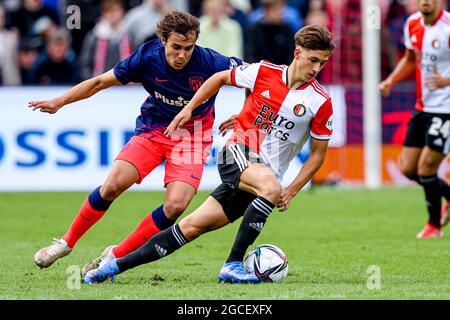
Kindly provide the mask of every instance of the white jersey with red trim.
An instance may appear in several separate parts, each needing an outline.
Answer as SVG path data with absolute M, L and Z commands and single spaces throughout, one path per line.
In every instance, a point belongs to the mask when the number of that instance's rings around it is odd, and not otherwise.
M 319 83 L 314 79 L 295 90 L 290 90 L 287 85 L 288 73 L 288 66 L 275 65 L 265 61 L 251 65 L 238 67 L 232 70 L 231 76 L 233 85 L 250 89 L 252 93 L 247 99 L 241 112 L 236 119 L 233 134 L 228 143 L 239 142 L 244 144 L 257 151 L 263 162 L 269 166 L 280 181 L 288 168 L 290 162 L 299 152 L 310 136 L 320 140 L 329 140 L 332 133 L 332 107 L 331 98 Z
M 433 74 L 434 66 L 442 77 L 450 77 L 450 13 L 446 11 L 442 10 L 439 16 L 435 22 L 429 25 L 425 25 L 423 19 L 422 14 L 418 12 L 410 16 L 405 25 L 404 32 L 405 44 L 406 48 L 415 52 L 417 64 L 416 73 L 416 94 L 417 96 L 416 109 L 420 111 L 435 113 L 450 113 L 450 86 L 433 90 L 426 87 L 425 83 L 425 79 Z

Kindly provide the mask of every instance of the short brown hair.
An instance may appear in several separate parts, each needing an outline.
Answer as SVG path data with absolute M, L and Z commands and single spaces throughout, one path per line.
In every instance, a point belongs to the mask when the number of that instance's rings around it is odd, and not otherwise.
M 186 12 L 176 11 L 172 11 L 166 14 L 164 18 L 158 22 L 157 26 L 156 33 L 159 37 L 167 40 L 172 33 L 177 33 L 187 37 L 190 33 L 194 32 L 197 40 L 200 30 L 200 23 L 198 19 L 194 16 Z
M 306 49 L 315 50 L 322 50 L 331 52 L 335 49 L 335 45 L 332 39 L 333 37 L 331 33 L 325 26 L 319 25 L 309 25 L 302 28 L 296 33 L 294 37 L 296 46 L 299 46 Z

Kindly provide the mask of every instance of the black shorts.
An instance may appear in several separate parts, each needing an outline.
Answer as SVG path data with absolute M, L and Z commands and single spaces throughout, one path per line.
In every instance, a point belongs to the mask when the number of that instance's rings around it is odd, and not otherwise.
M 222 182 L 230 185 L 230 187 L 238 188 L 239 183 L 241 174 L 248 166 L 248 162 L 255 163 L 261 163 L 261 160 L 256 152 L 244 145 L 239 143 L 235 143 L 227 146 L 222 149 L 219 154 L 218 169 Z
M 409 147 L 414 147 L 423 148 L 425 145 L 432 149 L 445 154 L 449 153 L 450 145 L 449 133 L 450 131 L 450 114 L 432 113 L 415 111 L 412 116 L 409 122 L 406 137 L 404 142 L 404 146 Z
M 231 223 L 243 216 L 247 208 L 251 203 L 257 196 L 251 193 L 238 189 L 237 189 L 230 185 L 225 183 L 221 183 L 210 195 L 217 200 L 221 205 L 228 219 Z

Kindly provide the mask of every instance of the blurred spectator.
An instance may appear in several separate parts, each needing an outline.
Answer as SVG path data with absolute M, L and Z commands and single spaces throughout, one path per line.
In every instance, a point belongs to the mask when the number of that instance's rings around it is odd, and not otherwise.
M 305 24 L 308 25 L 323 25 L 328 27 L 329 29 L 330 25 L 330 20 L 328 14 L 325 10 L 325 1 L 323 0 L 310 0 L 309 10 L 306 15 L 305 20 Z
M 49 9 L 52 10 L 55 15 L 59 15 L 59 7 L 60 1 L 56 0 L 43 0 L 43 5 L 44 7 Z
M 236 1 L 228 0 L 224 0 L 225 6 L 225 11 L 229 18 L 230 18 L 238 22 L 241 27 L 241 32 L 242 30 L 243 34 L 247 27 L 248 21 L 247 22 L 247 17 L 245 13 L 246 11 L 243 10 L 239 7 L 235 6 Z M 248 10 L 250 9 L 250 5 L 248 5 Z M 244 40 L 245 38 L 245 33 L 244 35 Z M 244 7 L 246 6 L 241 6 Z
M 5 9 L 0 5 L 0 85 L 20 85 L 20 77 L 18 63 L 17 59 L 18 37 L 17 33 L 11 31 L 5 30 Z
M 291 7 L 295 8 L 301 12 L 299 13 L 303 16 L 301 17 L 306 17 L 307 14 L 309 10 L 310 2 L 314 1 L 312 0 L 287 0 L 287 4 Z
M 311 0 L 308 6 L 309 10 L 305 17 L 305 25 L 322 25 L 326 26 L 331 30 L 331 20 L 328 12 L 326 9 L 326 0 Z M 329 63 L 326 64 L 324 68 L 321 72 L 317 77 L 318 81 L 322 83 L 329 83 L 331 78 L 332 78 L 330 72 L 331 68 L 330 66 L 333 62 L 334 57 L 334 53 L 330 58 Z
M 245 44 L 245 60 L 251 63 L 260 61 L 264 59 L 276 64 L 289 64 L 293 58 L 293 52 L 295 48 L 293 38 L 295 34 L 287 23 L 283 20 L 284 4 L 279 1 L 265 1 L 263 9 L 263 17 L 257 22 L 249 27 L 247 34 L 247 40 Z
M 325 9 L 328 14 L 329 20 L 330 30 L 333 34 L 333 38 L 337 48 L 327 64 L 322 71 L 320 75 L 320 79 L 322 84 L 339 83 L 345 85 L 354 84 L 360 86 L 362 79 L 362 39 L 361 2 L 358 0 L 343 0 L 339 1 L 327 0 L 325 4 Z
M 55 29 L 53 26 L 57 27 L 59 23 L 59 18 L 57 14 L 43 5 L 43 0 L 23 0 L 23 6 L 17 11 L 11 13 L 11 19 L 9 22 L 8 28 L 17 28 L 22 38 L 23 37 L 45 37 Z M 43 43 L 46 39 L 42 39 Z
M 126 12 L 127 12 L 132 9 L 142 4 L 143 0 L 123 0 L 124 8 Z
M 358 84 L 362 82 L 362 34 L 361 7 L 362 3 L 358 0 L 345 0 L 344 3 L 342 14 L 344 18 L 342 30 L 341 56 L 340 75 L 344 83 L 353 83 Z
M 319 10 L 313 10 L 315 11 L 310 11 L 307 15 L 305 19 L 305 24 L 308 25 L 321 25 L 328 26 L 329 24 L 329 19 L 328 15 L 325 11 Z
M 18 10 L 21 6 L 21 1 L 23 0 L 3 0 L 1 1 L 2 5 L 7 12 L 13 12 Z
M 303 18 L 300 13 L 300 11 L 294 8 L 287 5 L 285 0 L 261 0 L 261 6 L 249 14 L 248 19 L 249 23 L 251 24 L 255 23 L 259 21 L 265 17 L 265 11 L 267 6 L 279 6 L 281 11 L 282 18 L 291 28 L 292 32 L 297 32 L 303 25 Z
M 156 37 L 156 31 L 157 23 L 170 9 L 167 0 L 144 0 L 143 4 L 129 11 L 125 16 L 123 20 L 123 26 L 130 34 L 133 40 L 133 47 L 135 49 L 145 42 Z
M 188 11 L 188 1 L 184 0 L 169 0 L 169 2 L 172 8 L 179 11 Z
M 92 30 L 97 22 L 98 18 L 100 14 L 100 2 L 96 0 L 61 0 L 65 3 L 60 5 L 63 7 L 62 11 L 65 17 L 68 17 L 73 14 L 72 10 L 67 13 L 67 8 L 70 6 L 77 6 L 80 10 L 80 29 L 73 28 L 69 30 L 71 35 L 72 41 L 72 48 L 77 56 L 81 55 L 80 54 L 82 45 L 85 37 L 88 32 Z
M 20 76 L 22 85 L 27 85 L 32 84 L 32 74 L 31 70 L 39 55 L 39 50 L 40 43 L 36 42 L 36 39 L 29 38 L 25 38 L 20 40 L 18 55 L 18 60 L 20 71 Z
M 37 84 L 57 85 L 74 84 L 80 82 L 79 69 L 75 59 L 75 55 L 70 50 L 70 41 L 68 32 L 64 29 L 59 29 L 51 34 L 49 37 L 46 48 L 46 52 L 39 57 L 33 66 L 31 73 L 32 83 Z
M 188 11 L 192 14 L 198 17 L 201 16 L 202 6 L 203 0 L 188 0 Z
M 105 72 L 113 68 L 117 63 L 130 55 L 132 51 L 132 45 L 130 37 L 128 33 L 123 27 L 122 22 L 125 13 L 123 3 L 119 0 L 103 0 L 101 7 L 101 12 L 100 21 L 95 25 L 94 29 L 87 34 L 84 41 L 80 58 L 81 70 L 81 75 L 83 79 L 87 79 Z
M 407 0 L 403 1 L 397 0 L 393 0 L 390 4 L 387 10 L 383 24 L 384 28 L 381 29 L 381 37 L 383 45 L 382 48 L 382 79 L 386 78 L 393 70 L 405 52 L 404 39 L 403 35 L 405 22 L 409 16 L 418 11 L 417 2 L 416 0 Z M 415 82 L 414 75 L 410 75 L 411 82 Z
M 249 13 L 252 9 L 252 8 L 251 4 L 249 0 L 227 0 L 228 5 L 229 5 L 245 14 Z
M 200 34 L 197 44 L 201 46 L 213 49 L 226 56 L 233 56 L 241 58 L 243 57 L 243 44 L 242 31 L 239 23 L 231 19 L 226 15 L 225 8 L 225 0 L 205 0 L 203 4 L 203 10 L 204 14 L 200 19 Z

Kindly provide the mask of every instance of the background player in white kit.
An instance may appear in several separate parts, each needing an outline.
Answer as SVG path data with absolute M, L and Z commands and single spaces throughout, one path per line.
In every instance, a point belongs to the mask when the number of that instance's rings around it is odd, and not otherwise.
M 380 91 L 383 96 L 388 96 L 393 85 L 404 79 L 416 70 L 416 91 L 417 99 L 413 115 L 409 122 L 408 129 L 400 157 L 400 167 L 404 175 L 422 185 L 424 189 L 429 216 L 429 220 L 423 230 L 418 234 L 416 238 L 434 238 L 442 236 L 441 226 L 446 225 L 450 219 L 449 201 L 450 197 L 450 188 L 446 182 L 437 177 L 438 168 L 450 149 L 450 141 L 449 137 L 450 127 L 450 13 L 443 10 L 439 0 L 418 0 L 419 11 L 409 17 L 405 24 L 404 33 L 406 51 L 404 56 L 391 74 L 380 85 Z M 441 211 L 441 200 L 443 196 L 447 201 Z
M 296 46 L 292 63 L 288 66 L 279 66 L 264 61 L 245 67 L 236 68 L 231 71 L 217 73 L 205 82 L 190 102 L 174 119 L 165 132 L 169 136 L 190 119 L 192 110 L 215 93 L 224 85 L 232 85 L 247 88 L 252 92 L 247 99 L 241 113 L 235 118 L 233 134 L 219 155 L 219 172 L 223 182 L 199 208 L 171 228 L 161 232 L 150 239 L 145 245 L 124 257 L 119 259 L 108 257 L 103 260 L 99 268 L 88 272 L 83 280 L 87 283 L 97 283 L 136 266 L 156 260 L 168 255 L 204 233 L 224 226 L 244 216 L 230 254 L 219 274 L 219 281 L 235 283 L 260 282 L 255 275 L 246 273 L 243 267 L 242 260 L 247 249 L 257 238 L 276 204 L 281 212 L 287 209 L 291 200 L 312 177 L 323 163 L 332 131 L 332 106 L 330 97 L 318 83 L 315 78 L 328 60 L 335 47 L 331 34 L 324 26 L 307 26 L 298 31 L 294 38 Z M 311 137 L 311 154 L 297 176 L 289 186 L 282 191 L 280 182 L 290 162 L 300 150 L 309 137 Z

